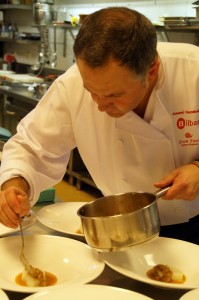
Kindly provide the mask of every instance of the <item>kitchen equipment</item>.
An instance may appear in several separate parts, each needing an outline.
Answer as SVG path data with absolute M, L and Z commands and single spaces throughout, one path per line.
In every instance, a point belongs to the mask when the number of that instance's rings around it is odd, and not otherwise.
M 83 230 L 87 243 L 92 247 L 99 251 L 117 251 L 125 249 L 130 246 L 145 242 L 153 238 L 158 236 L 160 227 L 159 215 L 157 205 L 157 199 L 166 193 L 169 187 L 159 190 L 154 194 L 139 192 L 132 192 L 107 196 L 99 198 L 80 207 L 77 213 L 81 219 Z
M 31 67 L 33 71 L 38 71 L 37 76 L 40 75 L 43 69 L 46 64 L 49 64 L 50 60 L 50 54 L 49 37 L 49 30 L 47 26 L 41 25 L 43 26 L 39 26 L 40 36 L 41 37 L 40 44 L 40 50 L 38 56 L 38 61 Z
M 39 286 L 45 286 L 46 278 L 45 272 L 42 271 L 37 268 L 36 268 L 31 265 L 30 264 L 27 258 L 24 253 L 24 245 L 25 247 L 24 238 L 22 224 L 21 218 L 19 215 L 19 222 L 21 237 L 22 243 L 22 247 L 20 257 L 20 259 L 25 268 L 25 269 L 30 276 L 34 279 L 39 280 L 40 284 Z
M 56 31 L 57 29 L 55 25 L 54 28 L 54 48 L 53 52 L 54 50 L 52 57 L 51 68 L 55 68 L 57 63 L 57 55 L 56 40 Z
M 53 7 L 54 1 L 46 0 L 47 1 L 41 0 L 35 0 L 33 6 L 33 14 L 34 22 L 38 25 L 50 25 L 53 20 L 53 11 L 54 5 Z

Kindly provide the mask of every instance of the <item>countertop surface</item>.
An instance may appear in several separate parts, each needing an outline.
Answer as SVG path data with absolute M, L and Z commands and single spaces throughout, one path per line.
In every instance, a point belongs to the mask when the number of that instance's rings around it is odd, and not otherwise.
M 127 277 L 113 270 L 109 267 L 105 265 L 105 268 L 101 275 L 90 283 L 95 284 L 113 286 L 122 288 L 134 291 L 142 294 L 151 298 L 155 300 L 179 300 L 180 297 L 188 291 L 184 290 L 173 290 L 157 288 L 137 281 L 133 279 Z M 68 237 L 67 234 L 63 234 L 54 230 L 50 229 L 42 224 L 37 220 L 35 224 L 25 230 L 24 232 L 26 235 L 33 234 L 41 234 L 54 235 L 59 236 Z M 5 291 L 9 298 L 9 300 L 22 300 L 30 294 L 27 294 L 16 292 Z M 36 212 L 44 206 L 49 204 L 40 203 L 34 206 L 33 211 Z M 60 202 L 59 200 L 55 202 Z
M 12 97 L 28 103 L 31 104 L 35 105 L 38 103 L 39 99 L 38 99 L 34 96 L 34 92 L 32 91 L 28 91 L 28 88 L 26 87 L 9 86 L 5 85 L 0 85 L 0 94 Z

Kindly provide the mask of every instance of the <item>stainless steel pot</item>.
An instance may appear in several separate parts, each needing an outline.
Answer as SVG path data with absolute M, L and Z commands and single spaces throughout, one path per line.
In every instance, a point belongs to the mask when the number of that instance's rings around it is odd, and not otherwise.
M 116 251 L 123 250 L 130 246 L 145 242 L 159 235 L 160 225 L 159 215 L 157 205 L 157 199 L 166 193 L 169 187 L 157 191 L 156 194 L 154 194 L 140 192 L 134 193 L 132 192 L 102 197 L 86 204 L 79 208 L 77 213 L 81 220 L 86 242 L 93 248 L 102 252 Z

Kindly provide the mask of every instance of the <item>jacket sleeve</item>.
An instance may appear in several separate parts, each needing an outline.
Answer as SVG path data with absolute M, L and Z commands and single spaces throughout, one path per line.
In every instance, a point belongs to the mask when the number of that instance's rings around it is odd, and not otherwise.
M 67 164 L 70 156 L 70 151 L 77 146 L 76 145 L 72 129 L 67 97 L 67 89 L 61 76 L 55 81 L 44 96 L 33 110 L 21 120 L 17 127 L 17 133 L 5 144 L 2 156 L 0 175 L 0 186 L 7 180 L 16 176 L 22 176 L 27 180 L 30 186 L 30 197 L 31 205 L 34 205 L 39 197 L 41 191 L 53 186 L 61 180 L 65 173 Z

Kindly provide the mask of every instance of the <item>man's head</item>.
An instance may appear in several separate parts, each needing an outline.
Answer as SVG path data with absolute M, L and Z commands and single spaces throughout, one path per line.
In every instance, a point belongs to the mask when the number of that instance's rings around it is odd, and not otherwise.
M 155 29 L 149 20 L 139 13 L 126 8 L 108 8 L 96 12 L 88 16 L 82 25 L 76 39 L 74 46 L 74 51 L 77 63 L 83 82 L 85 89 L 90 92 L 93 101 L 97 104 L 99 111 L 106 112 L 109 116 L 117 118 L 122 116 L 132 110 L 142 117 L 146 108 L 149 98 L 158 76 L 159 62 L 156 47 L 157 42 Z
M 121 66 L 125 66 L 127 67 L 140 77 L 144 76 L 155 59 L 156 53 L 157 37 L 155 28 L 147 18 L 141 14 L 133 10 L 123 7 L 115 7 L 111 8 L 106 8 L 95 12 L 87 17 L 81 26 L 74 44 L 74 52 L 76 59 L 80 58 L 81 59 L 92 68 L 104 66 L 107 64 L 110 58 L 116 60 Z

